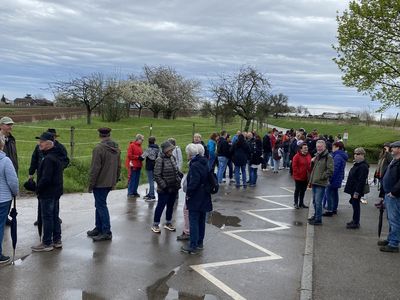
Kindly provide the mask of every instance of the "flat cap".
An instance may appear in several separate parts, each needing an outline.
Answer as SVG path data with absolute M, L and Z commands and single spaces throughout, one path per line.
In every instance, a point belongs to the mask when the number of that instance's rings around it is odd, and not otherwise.
M 395 147 L 400 147 L 400 141 L 395 141 L 397 142 L 392 142 L 394 143 L 390 144 L 390 147 L 394 148 Z
M 102 137 L 106 137 L 110 136 L 111 128 L 103 127 L 104 128 L 99 128 L 98 131 L 100 136 Z
M 14 122 L 10 117 L 4 116 L 6 117 L 2 117 L 0 120 L 0 124 L 4 124 L 9 125 L 14 124 Z
M 42 141 L 54 141 L 54 135 L 52 133 L 48 132 L 44 132 L 39 136 L 35 138 L 38 139 Z

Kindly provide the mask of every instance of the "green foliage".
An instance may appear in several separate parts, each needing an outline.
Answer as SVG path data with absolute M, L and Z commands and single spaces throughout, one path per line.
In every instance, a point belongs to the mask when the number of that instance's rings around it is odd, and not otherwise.
M 334 60 L 343 73 L 343 81 L 345 85 L 357 88 L 359 92 L 371 95 L 373 100 L 380 101 L 382 104 L 381 111 L 391 106 L 400 106 L 400 100 L 399 96 L 400 92 L 400 52 L 399 48 L 400 40 L 400 1 L 390 0 L 359 0 L 350 2 L 348 10 L 344 11 L 342 15 L 337 17 L 338 27 L 338 45 L 332 47 L 337 51 L 338 55 Z

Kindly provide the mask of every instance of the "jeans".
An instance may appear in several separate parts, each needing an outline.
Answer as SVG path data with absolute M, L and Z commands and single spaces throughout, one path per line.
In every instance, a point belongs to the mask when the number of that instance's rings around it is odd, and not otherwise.
M 223 175 L 226 169 L 228 162 L 228 158 L 224 156 L 218 156 L 218 169 L 217 176 L 219 185 L 220 184 L 222 183 Z
M 243 185 L 244 187 L 247 186 L 246 169 L 246 165 L 239 166 L 235 165 L 234 174 L 235 172 L 235 179 L 236 187 L 239 187 L 240 185 L 240 173 L 241 173 Z
M 304 198 L 308 183 L 306 179 L 306 181 L 300 181 L 296 180 L 295 183 L 294 202 L 295 205 L 299 205 L 300 206 L 304 205 Z
M 274 160 L 272 156 L 272 153 L 269 160 L 270 160 L 271 169 L 272 168 L 274 167 Z
M 4 228 L 8 217 L 9 209 L 10 206 L 12 201 L 11 200 L 9 201 L 0 203 L 0 255 L 2 255 L 2 244 L 4 233 Z
M 210 171 L 213 170 L 214 172 L 215 167 L 216 157 L 210 157 L 210 159 L 208 161 L 208 166 Z
M 195 250 L 198 246 L 202 246 L 205 234 L 205 232 L 206 212 L 193 211 L 189 210 L 190 233 L 190 248 Z
M 351 198 L 350 201 L 349 201 L 353 208 L 353 220 L 352 220 L 354 224 L 360 224 L 360 199 L 357 199 Z
M 386 208 L 388 216 L 389 226 L 390 228 L 387 240 L 388 240 L 390 246 L 394 247 L 398 247 L 400 242 L 400 198 L 389 197 L 388 195 L 385 195 L 384 201 Z
M 263 158 L 262 169 L 266 169 L 267 167 L 272 154 L 271 152 L 264 152 L 263 154 Z
M 285 168 L 289 168 L 290 166 L 289 152 L 284 152 L 282 159 L 283 157 L 283 167 Z
M 277 160 L 273 159 L 274 162 L 273 167 L 275 172 L 278 172 L 279 167 L 280 163 L 280 160 Z
M 338 192 L 338 188 L 335 188 L 329 185 L 326 189 L 327 206 L 327 210 L 331 212 L 336 212 L 338 207 L 339 197 Z
M 256 185 L 257 179 L 257 173 L 258 169 L 256 168 L 254 168 L 250 167 L 250 175 L 249 173 L 250 181 L 250 185 Z
M 128 195 L 133 195 L 138 193 L 137 190 L 139 184 L 141 169 L 136 169 L 135 171 L 132 167 L 131 169 L 130 178 L 129 177 L 128 188 Z
M 233 169 L 233 165 L 231 159 L 229 159 L 227 165 L 227 167 L 229 171 L 229 179 L 232 179 L 233 177 L 233 173 L 234 173 Z M 225 171 L 223 175 L 223 178 L 227 177 L 226 176 L 226 168 Z
M 48 246 L 53 243 L 61 240 L 61 226 L 59 220 L 59 197 L 47 197 L 45 198 L 39 197 L 40 208 L 41 210 L 41 215 L 43 230 L 43 236 L 42 241 L 44 245 Z
M 325 192 L 325 187 L 316 185 L 314 185 L 312 186 L 313 198 L 313 204 L 315 212 L 314 214 L 315 216 L 315 221 L 319 222 L 322 221 L 322 202 Z
M 167 206 L 166 215 L 166 223 L 171 225 L 172 221 L 172 217 L 174 205 L 177 196 L 177 192 L 159 192 L 158 195 L 158 201 L 157 206 L 155 210 L 154 217 L 154 221 L 153 225 L 159 225 L 162 214 L 165 207 L 166 206 Z
M 111 190 L 111 188 L 94 188 L 93 191 L 94 196 L 95 200 L 95 206 L 96 210 L 95 217 L 95 226 L 98 231 L 103 234 L 107 234 L 111 233 L 111 229 L 109 211 L 107 206 L 107 202 L 106 202 L 108 194 Z
M 154 187 L 154 171 L 152 170 L 146 170 L 149 186 L 149 190 L 147 195 L 151 197 L 153 197 L 155 196 Z

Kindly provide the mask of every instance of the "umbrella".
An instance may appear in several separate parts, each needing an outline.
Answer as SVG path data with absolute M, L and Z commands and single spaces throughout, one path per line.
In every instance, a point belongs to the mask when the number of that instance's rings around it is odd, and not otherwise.
M 43 225 L 41 211 L 41 204 L 39 199 L 38 204 L 38 209 L 37 220 L 37 224 L 38 232 L 40 240 L 41 240 L 42 235 L 42 231 Z
M 378 231 L 378 236 L 380 239 L 382 228 L 383 218 L 384 206 L 382 205 L 379 209 L 379 216 Z
M 16 208 L 16 197 L 14 197 L 13 200 L 14 205 L 10 212 L 11 219 L 11 223 L 10 228 L 13 250 L 13 254 L 12 263 L 14 263 L 15 255 L 17 240 L 17 213 L 18 215 Z

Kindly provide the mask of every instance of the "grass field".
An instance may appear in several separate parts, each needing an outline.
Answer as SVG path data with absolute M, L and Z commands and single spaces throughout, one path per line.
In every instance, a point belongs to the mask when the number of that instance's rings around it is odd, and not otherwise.
M 87 125 L 85 117 L 80 119 L 70 120 L 43 121 L 32 123 L 26 123 L 14 124 L 13 133 L 17 141 L 17 147 L 20 167 L 19 174 L 21 184 L 28 179 L 28 170 L 30 163 L 31 155 L 37 141 L 35 137 L 39 135 L 48 128 L 57 128 L 57 133 L 61 136 L 57 139 L 65 145 L 70 155 L 71 153 L 70 141 L 71 131 L 71 126 L 75 126 L 74 137 L 75 146 L 74 149 L 74 159 L 69 167 L 64 171 L 64 186 L 65 192 L 81 192 L 87 189 L 88 172 L 91 159 L 91 153 L 94 146 L 99 142 L 97 128 L 102 127 L 108 127 L 112 128 L 112 137 L 119 145 L 122 152 L 122 164 L 124 164 L 127 148 L 130 141 L 134 139 L 135 135 L 138 133 L 144 134 L 145 138 L 144 148 L 147 148 L 147 139 L 150 134 L 150 125 L 152 124 L 152 133 L 157 139 L 157 143 L 160 144 L 168 138 L 173 137 L 177 140 L 177 143 L 181 148 L 185 158 L 184 150 L 187 144 L 191 142 L 193 130 L 201 134 L 206 143 L 211 133 L 221 130 L 221 125 L 215 126 L 213 120 L 200 118 L 184 118 L 176 120 L 170 120 L 146 118 L 131 118 L 122 120 L 116 123 L 109 123 L 101 121 L 99 118 L 94 118 L 91 125 Z M 233 133 L 240 127 L 240 121 L 226 125 L 224 129 L 228 130 Z M 126 187 L 127 183 L 127 174 L 125 168 L 123 168 L 122 178 L 117 187 L 122 188 Z M 142 172 L 141 183 L 146 181 L 144 172 Z M 188 167 L 184 165 L 184 171 Z

